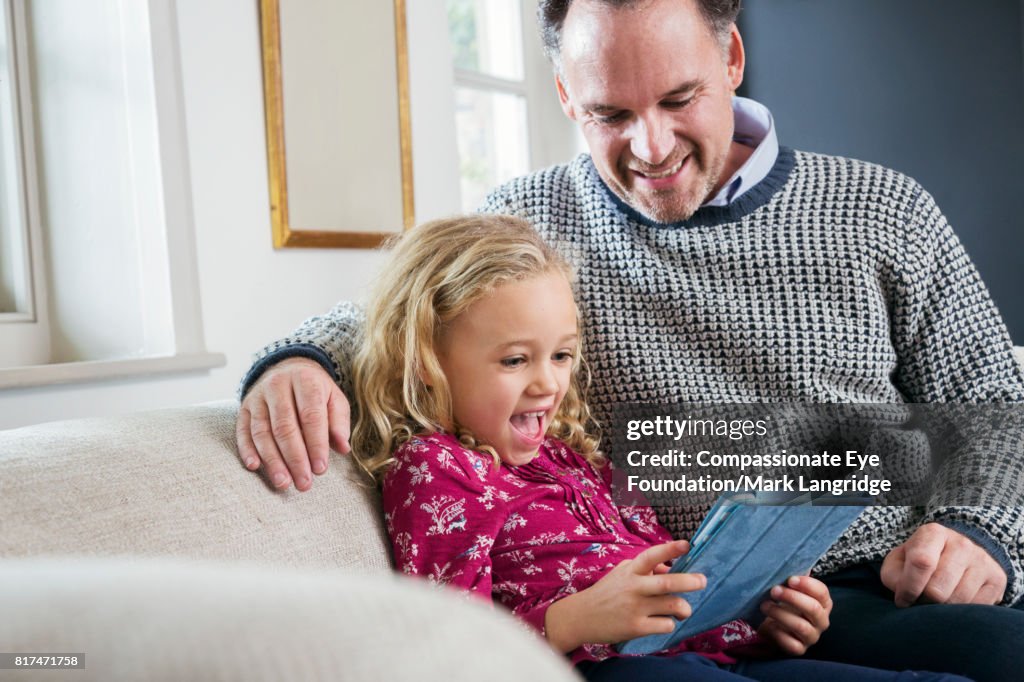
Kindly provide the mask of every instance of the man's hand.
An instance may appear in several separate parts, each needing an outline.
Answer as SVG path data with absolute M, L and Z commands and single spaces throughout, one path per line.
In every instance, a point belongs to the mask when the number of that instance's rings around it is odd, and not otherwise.
M 670 616 L 680 619 L 688 618 L 692 608 L 678 593 L 704 589 L 707 580 L 702 574 L 670 573 L 665 563 L 687 552 L 690 545 L 685 541 L 676 541 L 650 547 L 632 560 L 623 561 L 590 587 L 561 599 L 550 606 L 546 614 L 545 629 L 550 644 L 558 651 L 566 653 L 586 643 L 614 643 L 650 634 L 664 634 L 672 632 L 674 623 Z
M 328 468 L 329 444 L 342 453 L 349 452 L 350 412 L 348 401 L 326 370 L 315 361 L 305 358 L 289 358 L 278 363 L 266 371 L 250 389 L 242 402 L 236 424 L 236 437 L 239 453 L 244 464 L 250 470 L 256 470 L 262 461 L 267 478 L 275 488 L 285 490 L 293 481 L 299 491 L 308 490 L 312 484 L 311 471 L 322 475 Z
M 936 523 L 929 523 L 920 527 L 906 542 L 892 550 L 884 560 L 881 570 L 881 580 L 895 595 L 895 604 L 900 607 L 910 606 L 921 598 L 934 603 L 978 604 L 992 605 L 1001 601 L 1007 584 L 1006 573 L 987 551 L 962 534 Z
M 773 587 L 770 593 L 771 599 L 762 603 L 761 610 L 766 617 L 758 629 L 758 634 L 772 642 L 787 654 L 795 656 L 803 655 L 807 649 L 819 640 L 821 633 L 829 627 L 829 616 L 833 605 L 826 585 L 817 579 L 806 576 L 792 576 L 785 584 Z

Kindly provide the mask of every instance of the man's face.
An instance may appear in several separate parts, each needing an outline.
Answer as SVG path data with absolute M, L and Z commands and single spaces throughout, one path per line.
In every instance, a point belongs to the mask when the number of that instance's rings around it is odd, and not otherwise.
M 739 34 L 733 29 L 727 46 L 722 45 L 691 0 L 650 0 L 631 7 L 613 8 L 594 0 L 575 0 L 563 25 L 558 86 L 564 112 L 580 125 L 599 174 L 609 187 L 632 207 L 657 222 L 685 221 L 736 170 L 730 158 L 734 125 L 731 104 L 732 93 L 742 80 L 744 56 Z

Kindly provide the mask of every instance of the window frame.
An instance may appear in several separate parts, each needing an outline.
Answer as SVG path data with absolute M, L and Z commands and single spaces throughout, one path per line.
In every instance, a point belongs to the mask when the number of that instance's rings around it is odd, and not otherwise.
M 159 289 L 153 283 L 161 277 L 150 278 L 155 290 L 145 295 L 161 302 L 163 319 L 153 321 L 148 310 L 139 322 L 147 338 L 148 351 L 133 357 L 51 362 L 44 240 L 46 236 L 41 219 L 41 180 L 35 148 L 37 143 L 28 44 L 27 7 L 24 0 L 0 0 L 8 13 L 8 40 L 13 49 L 12 85 L 15 85 L 20 171 L 18 181 L 24 203 L 21 213 L 26 217 L 25 249 L 28 253 L 28 281 L 33 300 L 30 311 L 0 314 L 0 389 L 109 379 L 216 368 L 226 365 L 225 355 L 205 350 L 195 239 L 176 7 L 175 1 L 147 0 L 143 6 L 117 4 L 120 19 L 128 12 L 146 11 L 149 63 L 130 67 L 151 70 L 154 120 L 148 121 L 149 137 L 141 141 L 156 146 L 156 160 L 148 172 L 160 174 L 154 193 L 135 188 L 134 200 L 153 210 L 159 221 L 139 221 L 140 262 L 167 274 Z M 150 344 L 148 337 L 162 335 L 162 340 Z M 31 357 L 18 350 L 36 349 Z
M 0 0 L 7 52 L 11 124 L 11 158 L 2 160 L 6 171 L 13 171 L 14 177 L 10 179 L 11 199 L 18 206 L 8 210 L 5 219 L 15 211 L 17 216 L 6 228 L 11 231 L 7 238 L 19 247 L 19 262 L 15 267 L 15 310 L 11 312 L 0 312 L 0 356 L 11 365 L 35 365 L 48 358 L 50 350 L 48 314 L 45 279 L 39 276 L 44 267 L 35 150 L 35 133 L 30 82 L 25 5 L 17 0 Z
M 586 148 L 575 125 L 564 116 L 555 91 L 553 70 L 543 51 L 536 23 L 537 0 L 518 0 L 520 13 L 521 45 L 523 64 L 523 77 L 521 81 L 493 76 L 470 69 L 453 66 L 454 88 L 466 87 L 489 93 L 509 94 L 524 97 L 528 142 L 527 173 L 558 163 L 567 161 Z

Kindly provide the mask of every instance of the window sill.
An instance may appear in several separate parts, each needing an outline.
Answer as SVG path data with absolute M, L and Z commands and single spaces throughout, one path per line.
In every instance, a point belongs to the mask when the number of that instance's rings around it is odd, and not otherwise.
M 40 386 L 137 377 L 149 375 L 177 373 L 212 369 L 227 365 L 224 354 L 204 352 L 155 357 L 73 362 L 10 368 L 0 368 L 0 389 Z

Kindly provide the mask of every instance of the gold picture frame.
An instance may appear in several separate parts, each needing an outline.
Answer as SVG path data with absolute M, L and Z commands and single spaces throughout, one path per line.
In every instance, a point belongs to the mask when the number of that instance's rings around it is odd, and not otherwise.
M 260 13 L 269 187 L 273 242 L 275 248 L 305 247 L 320 248 L 372 248 L 404 229 L 409 229 L 414 223 L 414 195 L 413 190 L 407 42 L 405 0 L 393 0 L 395 60 L 395 79 L 397 91 L 397 127 L 400 182 L 401 225 L 392 225 L 392 231 L 365 228 L 373 226 L 323 225 L 293 226 L 290 217 L 288 170 L 286 155 L 284 87 L 282 62 L 281 0 L 260 0 Z M 365 164 L 377 161 L 361 155 L 360 159 L 351 159 L 351 167 L 358 173 L 365 171 Z M 368 64 L 372 67 L 373 60 L 358 54 L 347 56 L 360 61 L 360 69 Z M 342 49 L 344 41 L 325 41 L 328 45 Z M 323 88 L 342 88 L 341 84 L 324 83 Z M 389 131 L 380 137 L 390 142 L 394 134 Z M 328 178 L 341 186 L 346 178 Z M 375 170 L 394 176 L 392 168 Z M 394 212 L 393 197 L 388 199 L 389 210 Z M 359 7 L 373 7 L 376 3 L 359 3 Z M 311 45 L 325 44 L 310 40 Z M 388 164 L 394 167 L 394 158 Z

